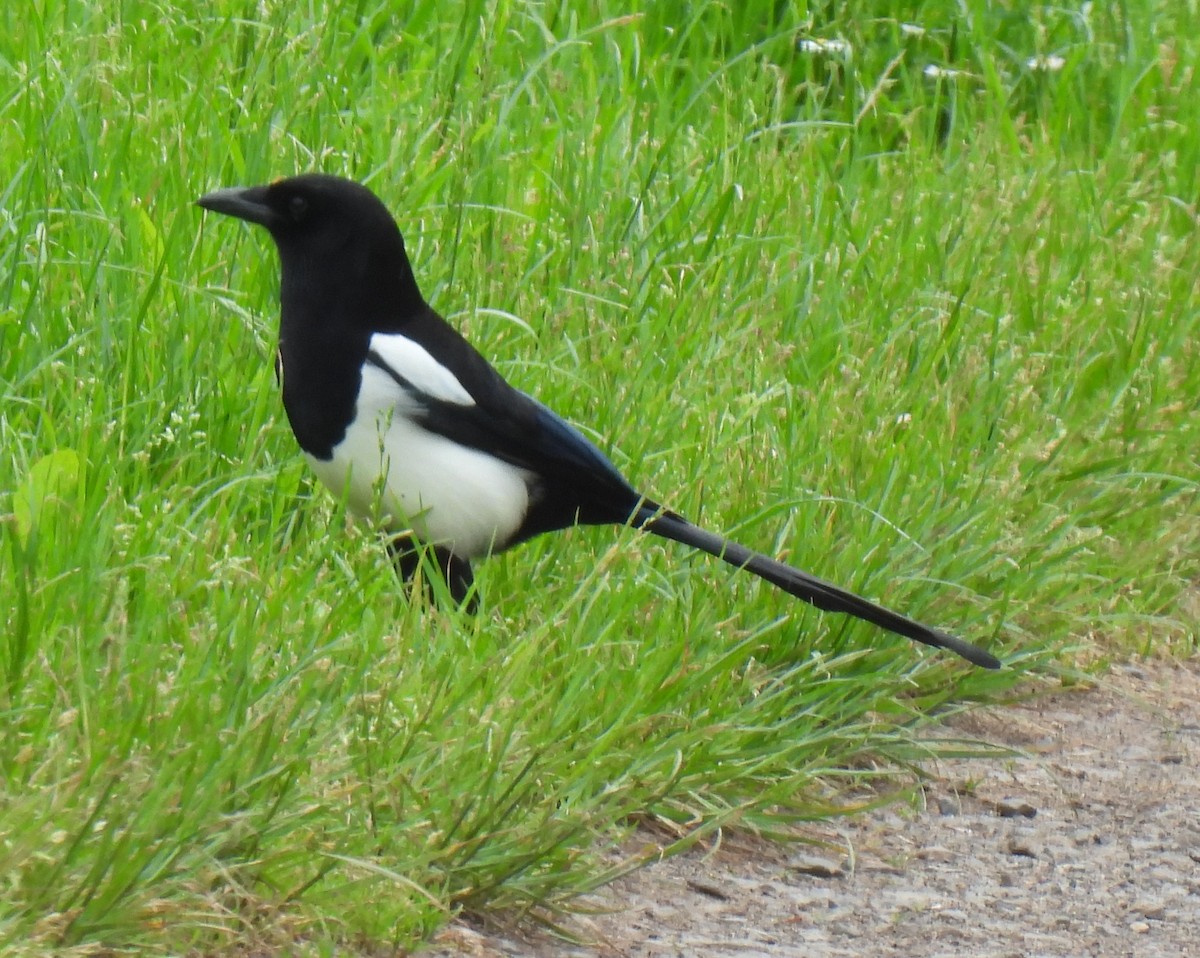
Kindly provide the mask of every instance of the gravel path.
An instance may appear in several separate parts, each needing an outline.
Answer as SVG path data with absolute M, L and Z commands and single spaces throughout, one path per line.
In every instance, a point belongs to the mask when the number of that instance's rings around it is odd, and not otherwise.
M 954 720 L 955 732 L 1020 750 L 1015 758 L 947 760 L 931 771 L 922 807 L 893 806 L 826 827 L 813 834 L 830 844 L 808 847 L 780 846 L 741 837 L 643 869 L 603 890 L 591 903 L 610 912 L 577 920 L 575 931 L 591 944 L 582 948 L 544 939 L 522 941 L 478 933 L 462 925 L 449 929 L 429 955 L 546 958 L 723 958 L 862 958 L 866 956 L 1022 958 L 1179 958 L 1200 954 L 1200 666 L 1149 666 L 1118 669 L 1100 689 L 1058 693 L 1025 705 L 981 712 Z

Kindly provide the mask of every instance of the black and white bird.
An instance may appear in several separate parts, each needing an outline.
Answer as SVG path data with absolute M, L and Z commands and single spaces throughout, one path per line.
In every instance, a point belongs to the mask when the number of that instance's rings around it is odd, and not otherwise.
M 546 532 L 581 524 L 627 524 L 699 549 L 758 576 L 823 610 L 846 613 L 927 645 L 952 650 L 976 665 L 998 669 L 1000 661 L 985 651 L 696 526 L 637 491 L 590 441 L 555 413 L 506 382 L 470 344 L 425 302 L 414 277 L 399 228 L 383 203 L 365 186 L 330 175 L 306 174 L 256 187 L 221 189 L 201 197 L 199 206 L 266 227 L 275 241 L 281 261 L 281 325 L 277 363 L 285 410 L 295 437 L 321 482 L 389 535 L 401 574 L 411 578 L 420 566 L 418 542 L 434 556 L 455 601 L 473 600 L 471 562 Z

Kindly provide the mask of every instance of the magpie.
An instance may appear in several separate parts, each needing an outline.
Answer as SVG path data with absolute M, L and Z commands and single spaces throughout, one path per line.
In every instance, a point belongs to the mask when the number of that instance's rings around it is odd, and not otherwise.
M 398 225 L 379 198 L 362 184 L 314 172 L 254 187 L 217 189 L 197 200 L 199 207 L 265 227 L 275 242 L 281 265 L 281 321 L 276 364 L 285 411 L 295 438 L 320 481 L 388 534 L 399 571 L 408 580 L 420 569 L 422 546 L 436 562 L 456 603 L 474 601 L 472 562 L 544 533 L 580 524 L 626 524 L 703 551 L 758 576 L 822 610 L 849 614 L 926 645 L 953 651 L 977 666 L 999 669 L 999 659 L 981 649 L 699 527 L 636 490 L 600 450 L 564 419 L 510 384 L 424 300 L 416 282 Z

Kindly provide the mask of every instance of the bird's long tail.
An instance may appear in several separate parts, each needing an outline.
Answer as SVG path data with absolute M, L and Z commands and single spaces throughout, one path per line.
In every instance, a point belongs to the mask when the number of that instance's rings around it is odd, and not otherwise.
M 961 639 L 922 624 L 818 578 L 742 546 L 719 535 L 703 530 L 675 513 L 651 510 L 650 505 L 643 505 L 633 520 L 633 524 L 665 538 L 691 546 L 721 559 L 732 566 L 750 571 L 783 590 L 823 610 L 848 614 L 918 642 L 955 652 L 973 664 L 990 669 L 998 669 L 1002 665 L 996 657 Z

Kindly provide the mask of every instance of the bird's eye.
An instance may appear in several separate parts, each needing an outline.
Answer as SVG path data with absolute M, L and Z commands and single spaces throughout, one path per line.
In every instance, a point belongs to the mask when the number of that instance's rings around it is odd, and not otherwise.
M 305 197 L 298 195 L 294 195 L 289 200 L 289 211 L 293 220 L 298 221 L 302 220 L 305 216 L 308 210 L 308 202 Z

